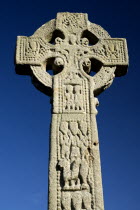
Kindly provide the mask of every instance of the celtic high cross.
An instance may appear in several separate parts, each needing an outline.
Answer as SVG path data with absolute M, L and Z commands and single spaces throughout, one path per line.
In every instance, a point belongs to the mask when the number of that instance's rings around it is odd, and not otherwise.
M 30 74 L 36 87 L 48 95 L 53 97 L 52 121 L 51 128 L 50 166 L 49 167 L 49 210 L 104 210 L 102 187 L 98 135 L 96 121 L 96 116 L 97 112 L 96 107 L 98 104 L 97 96 L 111 85 L 115 76 L 121 76 L 126 75 L 128 63 L 128 58 L 126 40 L 121 38 L 111 38 L 109 34 L 100 26 L 89 21 L 87 15 L 82 13 L 57 13 L 57 18 L 50 21 L 39 28 L 31 37 L 19 36 L 17 40 L 16 57 L 16 69 L 19 74 Z M 46 71 L 53 69 L 53 76 Z M 95 72 L 94 76 L 90 76 L 91 71 Z

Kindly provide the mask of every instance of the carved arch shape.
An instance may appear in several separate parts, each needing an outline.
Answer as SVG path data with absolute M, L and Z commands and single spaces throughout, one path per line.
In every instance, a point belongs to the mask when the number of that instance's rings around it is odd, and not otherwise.
M 31 68 L 33 75 L 32 79 L 33 83 L 37 89 L 38 89 L 42 92 L 48 95 L 52 95 L 52 77 L 48 72 L 47 74 L 45 66 L 41 65 L 43 66 L 31 66 Z

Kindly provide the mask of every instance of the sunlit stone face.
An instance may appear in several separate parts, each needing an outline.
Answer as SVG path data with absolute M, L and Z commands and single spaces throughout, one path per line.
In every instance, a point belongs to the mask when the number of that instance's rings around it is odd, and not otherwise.
M 50 155 L 49 180 L 49 210 L 104 210 L 101 175 L 100 162 L 98 132 L 96 122 L 96 116 L 97 112 L 96 107 L 99 103 L 96 97 L 111 85 L 115 77 L 124 75 L 127 71 L 128 59 L 126 41 L 125 39 L 111 38 L 107 32 L 99 26 L 88 21 L 87 14 L 79 13 L 58 13 L 56 19 L 50 21 L 38 29 L 33 36 L 29 37 L 22 36 L 18 37 L 16 52 L 16 66 L 18 72 L 25 74 L 24 70 L 28 65 L 35 82 L 35 86 L 46 94 L 53 97 L 52 110 L 51 140 Z M 48 74 L 49 70 L 53 70 L 53 75 Z M 91 71 L 95 72 L 94 76 L 90 76 Z

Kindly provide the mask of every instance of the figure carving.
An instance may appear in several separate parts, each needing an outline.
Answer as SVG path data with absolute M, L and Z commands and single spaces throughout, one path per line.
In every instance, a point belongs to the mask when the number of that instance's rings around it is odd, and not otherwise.
M 88 189 L 89 187 L 88 182 L 87 184 L 87 180 L 89 169 L 89 154 L 87 149 L 88 148 L 83 145 L 82 150 L 82 155 L 80 168 L 80 172 L 82 183 L 82 189 Z
M 75 110 L 82 110 L 83 108 L 83 97 L 81 89 L 81 86 L 77 85 L 76 85 L 74 89 L 75 93 Z
M 78 140 L 79 140 L 77 136 L 73 137 L 75 136 L 72 137 L 71 153 L 71 173 L 72 171 L 71 184 L 73 188 L 76 184 L 78 188 L 79 186 L 80 188 L 79 172 L 80 165 L 81 161 L 80 154 L 80 149 L 78 143 L 79 143 Z
M 83 191 L 83 195 L 82 193 L 83 197 L 82 195 L 83 199 L 83 204 L 85 209 L 88 210 L 92 210 L 91 205 L 91 194 L 87 191 Z
M 62 192 L 62 209 L 65 210 L 71 210 L 71 196 L 70 192 Z
M 88 46 L 89 44 L 89 40 L 86 38 L 82 38 L 81 40 L 81 44 L 84 46 Z
M 89 58 L 85 58 L 84 60 L 83 58 L 83 65 L 82 63 L 84 71 L 89 74 L 91 69 L 91 62 Z
M 71 173 L 70 164 L 70 160 L 68 160 L 65 158 L 63 159 L 61 159 L 58 164 L 60 166 L 63 168 L 63 175 L 64 185 L 63 189 L 69 189 L 69 181 L 71 181 Z
M 74 210 L 80 210 L 82 207 L 82 197 L 81 192 L 75 192 L 74 194 L 73 192 L 72 200 L 72 204 L 74 208 Z

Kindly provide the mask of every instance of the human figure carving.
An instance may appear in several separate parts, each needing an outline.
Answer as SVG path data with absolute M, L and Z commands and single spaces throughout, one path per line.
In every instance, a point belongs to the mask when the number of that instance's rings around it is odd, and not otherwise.
M 60 139 L 61 151 L 61 156 L 62 158 L 66 158 L 68 161 L 70 154 L 70 144 L 71 144 L 70 140 L 68 136 L 68 123 L 66 122 L 62 122 L 60 128 L 61 133 L 62 131 L 62 135 L 60 135 Z
M 74 187 L 76 184 L 79 188 L 80 187 L 79 172 L 81 160 L 80 155 L 79 140 L 78 136 L 72 136 L 71 139 L 72 144 L 71 145 L 71 185 Z
M 77 84 L 74 88 L 75 92 L 75 110 L 82 110 L 83 108 L 83 96 L 81 91 L 81 87 L 78 85 Z
M 70 164 L 70 160 L 68 160 L 65 158 L 66 159 L 61 159 L 58 163 L 59 166 L 63 169 L 63 173 L 61 174 L 63 174 L 64 186 L 63 188 L 65 189 L 69 189 L 69 181 L 71 181 L 71 175 Z
M 83 191 L 82 195 L 83 201 L 84 206 L 86 210 L 92 210 L 91 207 L 91 194 L 87 191 Z
M 71 210 L 71 196 L 69 192 L 65 192 L 67 193 L 62 192 L 62 206 L 63 210 Z
M 81 210 L 82 206 L 82 197 L 81 192 L 75 192 L 74 194 L 73 192 L 72 200 L 72 204 L 74 208 L 74 210 Z
M 89 58 L 85 58 L 84 60 L 83 58 L 83 63 L 82 63 L 84 71 L 89 74 L 91 69 L 91 62 Z
M 82 189 L 88 189 L 89 187 L 88 182 L 87 184 L 87 180 L 89 169 L 89 156 L 87 148 L 85 147 L 82 152 L 82 156 L 80 168 L 80 173 L 82 181 Z
M 69 138 L 68 135 L 63 135 L 62 139 L 64 140 L 61 141 L 62 149 L 62 158 L 66 158 L 68 160 L 70 156 L 70 145 L 71 143 Z
M 66 102 L 65 109 L 69 110 L 73 109 L 74 98 L 73 97 L 73 86 L 71 85 L 67 85 L 65 94 L 66 98 Z

